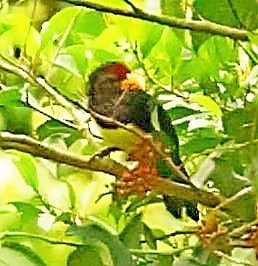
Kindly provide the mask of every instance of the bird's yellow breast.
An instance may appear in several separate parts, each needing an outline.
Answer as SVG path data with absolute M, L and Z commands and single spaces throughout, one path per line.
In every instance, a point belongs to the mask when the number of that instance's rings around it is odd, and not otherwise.
M 94 130 L 94 135 L 95 135 L 103 139 L 103 144 L 106 146 L 111 147 L 115 147 L 124 151 L 128 153 L 134 149 L 136 145 L 143 141 L 142 140 L 138 135 L 131 131 L 123 128 L 103 128 L 97 124 L 95 122 L 91 127 L 91 131 Z M 133 131 L 138 129 L 132 125 Z

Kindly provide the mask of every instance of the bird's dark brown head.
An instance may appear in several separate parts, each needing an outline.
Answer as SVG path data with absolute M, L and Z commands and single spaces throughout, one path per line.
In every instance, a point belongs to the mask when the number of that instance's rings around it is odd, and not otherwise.
M 124 123 L 135 123 L 142 127 L 145 127 L 146 121 L 150 121 L 150 96 L 142 90 L 141 86 L 134 77 L 131 77 L 131 71 L 126 65 L 120 62 L 111 62 L 100 66 L 90 75 L 89 102 L 89 108 L 98 113 L 117 120 Z M 115 127 L 112 125 L 98 121 L 98 123 L 105 127 Z M 145 129 L 149 128 L 148 124 Z

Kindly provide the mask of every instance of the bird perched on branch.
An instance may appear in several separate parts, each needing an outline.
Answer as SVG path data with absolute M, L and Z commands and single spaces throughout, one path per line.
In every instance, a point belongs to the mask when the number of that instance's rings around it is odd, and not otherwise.
M 89 109 L 102 116 L 95 118 L 98 124 L 109 131 L 109 140 L 116 148 L 121 149 L 127 152 L 130 160 L 138 161 L 138 166 L 134 169 L 123 174 L 120 178 L 120 186 L 118 186 L 118 192 L 122 194 L 128 194 L 133 193 L 142 195 L 152 188 L 158 180 L 158 176 L 163 177 L 170 177 L 179 182 L 185 183 L 186 181 L 176 174 L 168 163 L 163 158 L 169 156 L 172 160 L 172 164 L 178 167 L 179 171 L 187 178 L 187 174 L 182 165 L 179 155 L 179 146 L 178 137 L 167 112 L 163 109 L 161 105 L 156 103 L 152 96 L 145 92 L 141 81 L 126 65 L 120 62 L 112 62 L 99 66 L 90 76 L 90 84 L 88 92 L 89 102 Z M 189 216 L 196 220 L 198 219 L 198 212 L 196 208 L 196 203 L 177 198 L 164 195 L 164 201 L 169 211 L 176 217 L 180 217 L 183 205 L 185 207 Z M 121 129 L 119 123 L 127 124 L 133 125 L 133 130 Z M 149 141 L 146 137 L 149 133 L 152 137 L 152 141 Z

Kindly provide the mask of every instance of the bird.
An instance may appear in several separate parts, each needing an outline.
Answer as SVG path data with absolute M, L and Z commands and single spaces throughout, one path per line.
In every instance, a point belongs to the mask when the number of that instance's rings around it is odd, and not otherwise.
M 174 173 L 164 160 L 155 156 L 150 156 L 153 152 L 146 142 L 143 144 L 143 140 L 137 135 L 123 128 L 122 129 L 113 121 L 117 121 L 126 125 L 130 124 L 145 134 L 151 135 L 157 145 L 161 145 L 163 149 L 167 151 L 173 162 L 182 172 L 186 176 L 188 176 L 187 172 L 183 166 L 179 153 L 179 140 L 171 119 L 160 103 L 151 95 L 146 92 L 141 83 L 127 65 L 122 62 L 114 62 L 105 63 L 96 68 L 89 76 L 89 85 L 87 94 L 89 109 L 102 116 L 112 118 L 108 121 L 99 117 L 95 117 L 97 124 L 106 132 L 109 132 L 106 137 L 112 145 L 117 148 L 126 151 L 131 159 L 137 160 L 141 166 L 132 172 L 131 175 L 127 173 L 126 177 L 142 179 L 152 178 L 152 174 L 158 175 L 165 178 L 171 178 L 175 181 L 185 183 L 185 181 Z M 195 202 L 177 198 L 166 195 L 163 195 L 163 199 L 168 211 L 177 218 L 181 217 L 183 205 L 185 207 L 188 215 L 194 220 L 198 220 L 199 215 Z M 146 181 L 134 183 L 138 187 L 137 191 L 141 191 L 139 186 L 143 185 L 150 181 Z M 103 138 L 106 138 L 104 132 Z

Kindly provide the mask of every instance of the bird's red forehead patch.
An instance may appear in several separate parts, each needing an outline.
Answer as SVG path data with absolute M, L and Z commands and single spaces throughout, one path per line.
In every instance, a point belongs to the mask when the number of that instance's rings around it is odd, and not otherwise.
M 115 74 L 119 77 L 120 81 L 121 81 L 127 78 L 127 74 L 131 72 L 129 68 L 125 65 L 123 63 L 117 62 L 119 63 L 115 63 L 106 67 L 105 70 L 105 71 L 110 72 Z

